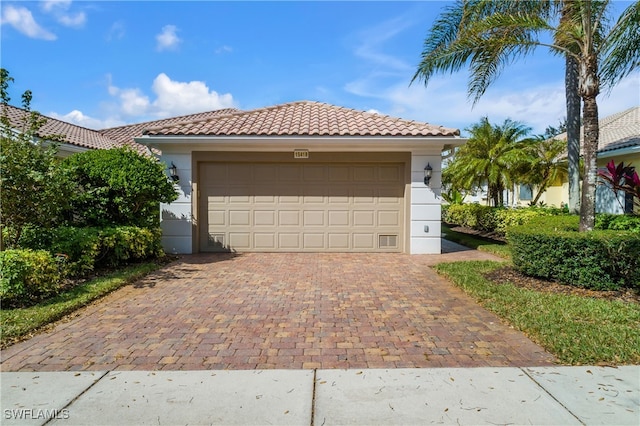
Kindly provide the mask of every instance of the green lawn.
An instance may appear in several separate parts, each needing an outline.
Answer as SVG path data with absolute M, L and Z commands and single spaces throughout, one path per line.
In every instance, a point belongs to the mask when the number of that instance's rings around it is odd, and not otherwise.
M 485 279 L 482 274 L 504 266 L 504 263 L 487 261 L 466 261 L 468 262 L 445 263 L 437 265 L 435 269 L 477 300 L 484 307 L 500 316 L 558 358 L 562 363 L 576 365 L 603 363 L 618 364 L 640 364 L 640 305 L 572 295 L 539 292 L 521 288 L 511 284 L 496 284 Z
M 508 245 L 502 242 L 483 238 L 468 234 L 454 231 L 448 226 L 443 223 L 441 227 L 442 228 L 442 232 L 447 240 L 481 251 L 488 252 L 507 259 L 511 259 L 511 254 Z
M 129 283 L 136 281 L 149 273 L 163 266 L 159 264 L 150 262 L 131 266 L 105 276 L 94 279 L 33 306 L 25 308 L 7 309 L 0 310 L 0 318 L 2 329 L 0 340 L 0 347 L 5 347 L 28 336 L 39 329 L 109 293 Z

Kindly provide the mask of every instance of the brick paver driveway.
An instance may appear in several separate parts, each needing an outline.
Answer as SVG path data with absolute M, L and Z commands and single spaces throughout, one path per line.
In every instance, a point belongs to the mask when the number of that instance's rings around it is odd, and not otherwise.
M 441 256 L 390 254 L 245 254 L 241 255 L 189 255 L 136 284 L 117 291 L 46 332 L 2 350 L 2 371 L 95 370 L 136 370 L 316 368 L 363 368 L 550 365 L 554 358 L 519 332 L 506 325 L 428 267 Z

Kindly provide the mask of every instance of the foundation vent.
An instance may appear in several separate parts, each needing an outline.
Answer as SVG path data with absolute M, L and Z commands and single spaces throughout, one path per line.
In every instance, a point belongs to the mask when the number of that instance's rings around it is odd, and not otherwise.
M 396 235 L 380 235 L 379 238 L 379 248 L 397 248 L 398 240 L 398 236 Z

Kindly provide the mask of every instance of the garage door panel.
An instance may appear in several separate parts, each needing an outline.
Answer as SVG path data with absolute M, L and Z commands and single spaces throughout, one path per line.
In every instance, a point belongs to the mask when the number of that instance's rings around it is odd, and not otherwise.
M 402 251 L 404 218 L 404 164 L 331 164 L 309 163 L 300 164 L 242 163 L 210 163 L 201 165 L 200 178 L 207 177 L 227 180 L 215 181 L 199 182 L 202 200 L 200 217 L 204 223 L 200 223 L 201 251 Z
M 282 227 L 283 226 L 300 226 L 301 223 L 300 218 L 300 211 L 294 210 L 279 210 L 278 213 L 278 225 Z
M 367 227 L 374 226 L 375 222 L 374 220 L 375 214 L 373 211 L 367 210 L 360 211 L 353 211 L 353 217 L 352 226 L 357 227 L 365 226 Z
M 325 210 L 315 210 L 311 211 L 306 209 L 303 213 L 303 226 L 326 226 L 325 214 Z
M 301 237 L 300 233 L 296 232 L 291 232 L 289 233 L 283 232 L 278 233 L 278 248 L 286 250 L 298 250 L 302 248 L 300 243 L 301 241 Z
M 342 226 L 349 226 L 349 210 L 335 211 L 328 211 L 328 223 L 329 227 Z
M 276 249 L 276 235 L 274 231 L 269 233 L 254 233 L 254 248 L 260 250 L 271 250 Z
M 250 183 L 254 181 L 254 172 L 255 168 L 253 164 L 247 164 L 240 163 L 236 164 L 229 164 L 227 174 L 229 183 Z
M 400 166 L 380 166 L 378 169 L 378 176 L 380 182 L 398 182 L 401 178 L 401 171 L 402 171 Z
M 341 166 L 333 165 L 328 167 L 328 174 L 329 182 L 342 182 L 346 183 L 350 181 L 350 166 Z
M 250 226 L 250 210 L 229 210 L 229 226 Z
M 246 232 L 229 232 L 229 246 L 237 250 L 247 250 L 251 249 L 251 237 L 250 233 Z
M 264 211 L 254 211 L 254 226 L 258 227 L 263 226 L 274 226 L 276 223 L 276 212 L 272 210 L 266 210 Z
M 325 233 L 304 233 L 303 236 L 303 249 L 321 249 L 325 248 Z
M 310 165 L 303 168 L 303 182 L 307 183 L 322 182 L 326 182 L 327 171 L 327 167 L 323 165 Z
M 400 219 L 398 211 L 377 211 L 377 220 L 378 226 L 383 227 L 396 227 L 400 225 Z
M 376 236 L 372 233 L 352 233 L 353 249 L 356 250 L 372 250 L 375 248 L 374 241 Z
M 210 210 L 208 213 L 208 221 L 209 225 L 221 226 L 225 226 L 226 224 L 226 211 L 224 210 Z
M 346 251 L 350 249 L 350 245 L 349 243 L 350 237 L 350 233 L 328 233 L 328 248 L 335 250 L 342 250 Z

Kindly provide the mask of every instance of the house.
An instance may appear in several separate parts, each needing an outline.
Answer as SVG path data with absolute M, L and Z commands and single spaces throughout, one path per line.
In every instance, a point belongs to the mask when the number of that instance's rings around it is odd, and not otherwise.
M 157 154 L 167 167 L 176 166 L 180 199 L 170 204 L 160 205 L 164 250 L 175 253 L 230 251 L 375 252 L 440 253 L 440 221 L 441 153 L 465 142 L 458 130 L 315 102 L 303 101 L 246 111 L 225 109 L 122 126 L 96 131 L 49 118 L 37 136 L 63 135 L 67 142 L 60 146 L 61 157 L 85 150 L 129 146 L 145 154 Z M 26 111 L 6 105 L 9 119 L 17 129 L 24 120 Z
M 247 111 L 227 111 L 213 117 L 147 127 L 143 136 L 134 138 L 136 142 L 162 153 L 160 159 L 168 166 L 175 165 L 180 193 L 178 201 L 161 206 L 163 245 L 168 252 L 185 253 L 227 251 L 336 252 L 375 252 L 440 253 L 440 178 L 441 152 L 463 143 L 458 130 L 315 102 L 300 101 Z
M 97 131 L 89 129 L 52 118 L 42 116 L 47 120 L 39 129 L 36 136 L 44 141 L 54 136 L 62 136 L 66 142 L 60 144 L 58 148 L 58 157 L 67 157 L 75 153 L 81 152 L 93 149 L 110 149 L 120 146 L 117 142 Z M 2 109 L 1 114 L 6 116 L 13 129 L 20 132 L 28 121 L 30 112 L 23 109 L 8 105 L 2 104 Z
M 626 164 L 632 163 L 640 171 L 640 105 L 615 114 L 599 119 L 599 144 L 597 154 L 597 165 L 599 169 L 604 170 L 608 162 L 612 160 L 617 164 L 622 161 Z M 631 204 L 629 200 L 625 201 L 624 194 L 618 194 L 618 200 L 612 190 L 602 183 L 597 187 L 596 202 L 596 212 L 623 213 L 626 204 L 627 209 Z M 568 181 L 562 181 L 550 186 L 540 200 L 547 205 L 559 207 L 568 204 Z M 530 191 L 521 187 L 519 195 L 520 205 L 526 205 L 530 199 Z M 558 139 L 566 140 L 566 133 L 557 136 Z

